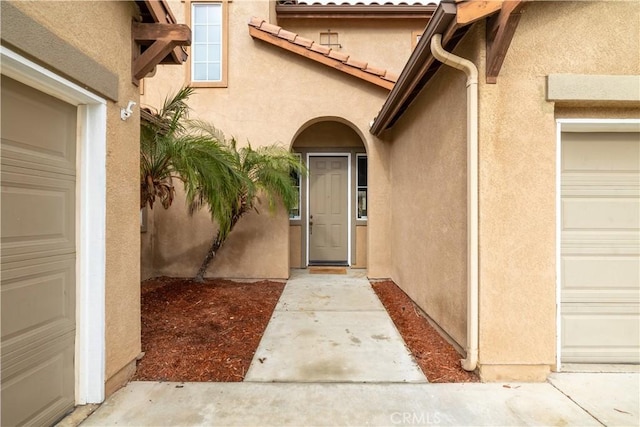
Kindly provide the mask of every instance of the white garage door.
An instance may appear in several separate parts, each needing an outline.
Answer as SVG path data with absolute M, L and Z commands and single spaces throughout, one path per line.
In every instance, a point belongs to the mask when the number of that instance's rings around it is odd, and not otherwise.
M 2 425 L 51 425 L 74 406 L 75 292 L 76 244 L 75 240 L 76 108 L 2 75 L 1 90 L 2 102 L 1 125 L 1 219 L 1 378 Z
M 640 363 L 640 134 L 636 132 L 563 132 L 562 137 L 561 232 L 561 357 L 563 363 Z

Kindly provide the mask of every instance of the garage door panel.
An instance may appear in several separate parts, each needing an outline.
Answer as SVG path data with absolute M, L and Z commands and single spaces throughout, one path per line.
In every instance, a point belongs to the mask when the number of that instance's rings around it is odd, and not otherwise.
M 70 174 L 75 175 L 75 143 L 77 131 L 77 118 L 76 107 L 17 82 L 2 75 L 2 101 L 4 105 L 11 105 L 11 108 L 3 109 L 1 124 L 2 128 L 2 158 L 34 163 L 42 166 L 55 168 L 63 170 Z
M 563 347 L 563 362 L 570 362 L 589 361 L 607 363 L 640 363 L 640 304 L 597 304 L 565 303 L 563 307 L 562 321 L 563 325 L 562 337 Z
M 2 311 L 5 316 L 1 326 L 3 346 L 7 346 L 8 342 L 18 337 L 33 339 L 40 335 L 50 335 L 59 331 L 64 332 L 75 329 L 75 294 L 69 290 L 69 284 L 75 282 L 75 258 L 72 254 L 67 259 L 53 263 L 38 264 L 16 268 L 2 268 L 3 279 L 0 293 Z
M 562 302 L 617 302 L 640 303 L 640 289 L 638 289 L 635 277 L 640 273 L 640 259 L 636 256 L 565 256 L 562 260 L 562 278 L 564 285 L 562 292 Z
M 583 197 L 581 198 L 566 198 L 562 200 L 563 220 L 563 230 L 589 229 L 640 230 L 640 200 L 637 198 L 602 198 Z M 590 212 L 586 216 L 585 212 Z
M 26 422 L 32 425 L 49 425 L 53 423 L 63 414 L 72 409 L 74 405 L 73 362 L 74 355 L 73 344 L 74 340 L 73 333 L 69 336 L 57 339 L 39 353 L 26 357 L 25 360 L 6 369 L 3 366 L 2 384 L 3 408 L 11 408 L 11 411 L 2 411 L 2 425 L 19 425 Z
M 2 236 L 1 240 L 3 257 L 3 262 L 15 262 L 23 257 L 32 258 L 36 256 L 49 256 L 61 253 L 71 253 L 75 251 L 75 184 L 74 180 L 29 175 L 2 169 L 2 206 L 1 210 L 2 220 L 1 230 Z
M 581 133 L 565 132 L 562 136 L 562 172 L 587 171 L 591 173 L 605 171 L 632 172 L 636 173 L 640 168 L 640 150 L 637 133 L 627 132 L 597 132 Z

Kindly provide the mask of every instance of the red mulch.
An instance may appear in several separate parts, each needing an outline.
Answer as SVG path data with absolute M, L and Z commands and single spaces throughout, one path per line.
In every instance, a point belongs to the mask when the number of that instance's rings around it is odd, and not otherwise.
M 216 279 L 198 283 L 190 279 L 169 278 L 161 277 L 142 282 L 142 348 L 146 355 L 139 361 L 134 380 L 217 382 L 235 382 L 243 380 L 261 338 L 284 287 L 282 282 L 264 281 L 244 283 Z M 477 375 L 464 371 L 460 366 L 460 356 L 452 346 L 434 330 L 408 297 L 391 281 L 373 283 L 373 287 L 386 308 L 416 360 L 430 382 L 469 382 L 478 381 Z
M 252 283 L 242 283 L 223 280 L 207 280 L 203 283 L 197 283 L 190 279 L 156 278 L 143 282 L 141 303 L 142 317 L 142 349 L 145 355 L 139 362 L 134 380 L 237 382 L 243 380 L 264 331 L 284 287 L 282 282 L 263 281 Z
M 418 364 L 429 381 L 433 383 L 478 382 L 480 378 L 475 374 L 463 370 L 460 364 L 461 357 L 454 347 L 436 331 L 422 314 L 420 310 L 406 294 L 392 281 L 372 282 L 373 288 L 385 307 Z

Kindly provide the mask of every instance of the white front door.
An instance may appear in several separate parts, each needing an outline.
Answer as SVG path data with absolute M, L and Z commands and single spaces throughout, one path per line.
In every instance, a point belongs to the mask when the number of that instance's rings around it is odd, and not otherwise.
M 309 225 L 308 229 L 309 243 L 309 264 L 331 264 L 344 265 L 348 264 L 349 236 L 349 203 L 348 156 L 311 156 L 309 160 Z

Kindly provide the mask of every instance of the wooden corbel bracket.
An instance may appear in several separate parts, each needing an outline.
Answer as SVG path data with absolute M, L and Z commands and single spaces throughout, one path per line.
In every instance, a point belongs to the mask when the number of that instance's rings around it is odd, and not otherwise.
M 499 12 L 489 18 L 487 22 L 486 33 L 486 49 L 487 53 L 486 76 L 486 82 L 490 84 L 497 84 L 497 78 L 518 25 L 523 9 L 524 3 L 528 0 L 514 0 L 512 1 L 503 1 Z
M 181 24 L 142 23 L 132 22 L 132 37 L 136 45 L 140 47 L 147 46 L 136 58 L 135 56 L 132 67 L 132 78 L 136 82 L 145 77 L 154 67 L 160 63 L 178 47 L 191 45 L 191 30 L 187 25 Z M 186 53 L 180 49 L 182 62 L 186 61 L 187 57 Z

